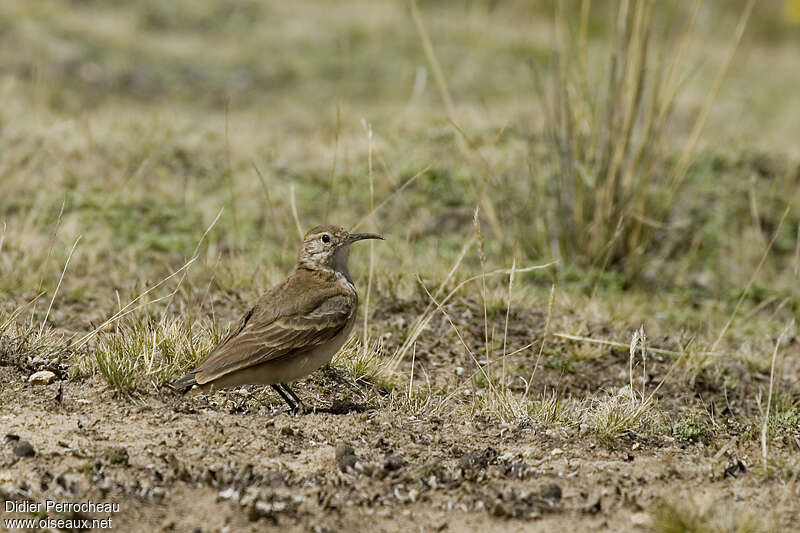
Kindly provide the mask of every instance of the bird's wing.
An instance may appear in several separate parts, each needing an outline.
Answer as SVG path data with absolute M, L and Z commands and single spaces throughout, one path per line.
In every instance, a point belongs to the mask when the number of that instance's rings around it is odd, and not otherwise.
M 238 326 L 195 370 L 195 376 L 198 384 L 208 383 L 226 374 L 282 357 L 309 350 L 321 345 L 335 338 L 346 326 L 356 309 L 355 296 L 339 290 L 314 291 L 317 295 L 311 298 L 306 297 L 300 305 L 287 306 L 283 311 L 269 307 L 270 292 L 264 296 L 254 308 L 243 317 Z

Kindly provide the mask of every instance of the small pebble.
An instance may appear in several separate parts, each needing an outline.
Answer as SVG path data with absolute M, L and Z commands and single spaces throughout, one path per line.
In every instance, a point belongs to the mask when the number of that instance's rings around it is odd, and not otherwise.
M 228 500 L 237 501 L 241 498 L 239 492 L 232 487 L 231 487 L 218 493 L 218 499 L 223 500 Z
M 354 450 L 351 446 L 344 444 L 339 444 L 335 450 L 335 456 L 337 460 L 341 459 L 343 456 L 350 455 L 354 455 Z
M 35 385 L 47 385 L 51 383 L 56 379 L 56 375 L 52 372 L 47 370 L 44 370 L 33 373 L 28 379 L 29 383 Z
M 403 457 L 391 452 L 386 455 L 384 463 L 384 469 L 388 471 L 394 471 L 398 470 L 402 468 L 407 464 Z
M 14 445 L 13 450 L 14 454 L 19 457 L 34 457 L 37 453 L 29 441 L 21 440 Z
M 652 521 L 648 513 L 644 512 L 636 512 L 631 515 L 631 521 L 633 525 L 644 528 L 645 527 L 650 527 Z
M 358 459 L 351 445 L 341 444 L 336 447 L 335 456 L 340 469 L 343 473 L 349 470 L 354 469 Z
M 562 491 L 559 485 L 552 483 L 542 487 L 541 492 L 541 496 L 546 499 L 560 500 L 562 497 Z
M 495 461 L 497 458 L 497 453 L 492 447 L 488 447 L 482 451 L 469 451 L 464 453 L 461 457 L 459 462 L 460 466 L 463 471 L 475 470 L 484 468 Z

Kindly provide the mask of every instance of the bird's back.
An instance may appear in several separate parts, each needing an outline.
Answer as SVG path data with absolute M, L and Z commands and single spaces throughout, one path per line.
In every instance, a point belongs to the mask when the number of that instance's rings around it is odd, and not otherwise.
M 357 294 L 353 285 L 340 274 L 330 270 L 315 270 L 296 268 L 288 278 L 265 293 L 225 339 L 199 364 L 191 371 L 172 384 L 176 389 L 185 390 L 196 384 L 203 385 L 230 374 L 280 358 L 289 358 L 300 353 L 304 353 L 335 340 L 352 324 L 357 308 Z

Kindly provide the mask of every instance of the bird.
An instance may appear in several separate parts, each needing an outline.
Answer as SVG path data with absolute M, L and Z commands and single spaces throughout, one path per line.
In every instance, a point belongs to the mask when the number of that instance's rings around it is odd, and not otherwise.
M 350 245 L 360 240 L 384 238 L 374 233 L 350 233 L 340 226 L 319 225 L 307 232 L 298 250 L 296 264 L 288 277 L 261 296 L 223 340 L 194 368 L 169 385 L 184 395 L 194 388 L 208 393 L 218 389 L 246 385 L 270 385 L 288 405 L 292 412 L 308 412 L 306 406 L 290 387 L 290 383 L 311 373 L 330 361 L 347 340 L 357 319 L 358 294 L 348 268 Z

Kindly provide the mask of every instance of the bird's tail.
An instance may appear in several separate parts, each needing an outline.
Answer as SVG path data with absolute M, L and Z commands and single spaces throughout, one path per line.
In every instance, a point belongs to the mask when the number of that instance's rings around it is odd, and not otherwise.
M 173 381 L 168 384 L 172 389 L 185 395 L 193 386 L 197 384 L 194 372 L 190 372 L 178 379 Z

